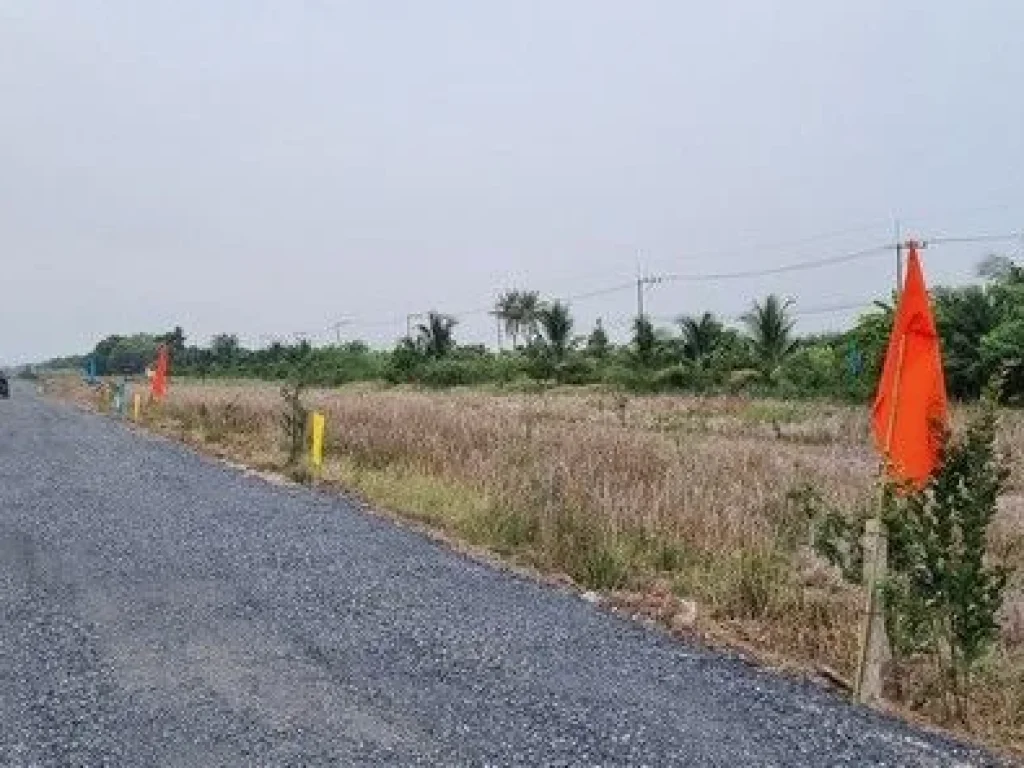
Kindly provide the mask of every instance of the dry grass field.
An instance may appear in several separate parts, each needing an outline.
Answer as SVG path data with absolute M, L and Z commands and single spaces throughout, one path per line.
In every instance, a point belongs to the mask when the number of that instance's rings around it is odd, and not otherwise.
M 671 627 L 752 650 L 763 659 L 852 678 L 863 594 L 812 552 L 809 488 L 827 505 L 853 514 L 869 508 L 877 497 L 877 459 L 870 446 L 865 409 L 825 403 L 675 396 L 625 398 L 613 394 L 576 390 L 537 395 L 501 395 L 472 391 L 431 393 L 363 388 L 307 392 L 307 405 L 327 414 L 326 460 L 321 481 L 355 491 L 374 504 L 549 574 L 566 574 L 585 588 L 600 590 L 625 609 L 653 616 Z M 281 420 L 284 404 L 277 385 L 251 383 L 175 384 L 166 402 L 145 412 L 148 425 L 225 456 L 265 469 L 282 469 L 286 456 Z M 971 729 L 987 742 L 1024 750 L 1024 532 L 1024 466 L 1015 458 L 1011 491 L 990 541 L 992 551 L 1019 568 L 1006 606 L 1000 643 L 980 673 L 971 702 Z M 1024 450 L 1024 413 L 1005 412 L 1000 435 L 1006 446 Z M 934 722 L 938 716 L 924 694 L 905 693 L 905 711 Z

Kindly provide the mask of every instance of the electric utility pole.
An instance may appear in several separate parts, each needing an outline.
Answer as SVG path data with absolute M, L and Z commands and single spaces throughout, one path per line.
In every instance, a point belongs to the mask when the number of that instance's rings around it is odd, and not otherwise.
M 638 267 L 636 284 L 637 290 L 637 318 L 645 318 L 644 299 L 644 290 L 646 286 L 651 285 L 659 284 L 663 282 L 665 278 L 658 276 L 645 276 L 638 262 Z
M 894 219 L 896 260 L 896 292 L 898 298 L 902 293 L 904 276 L 903 253 L 903 247 L 900 223 L 898 219 Z
M 422 318 L 425 316 L 421 313 L 411 313 L 406 315 L 406 334 L 407 338 L 412 338 L 412 326 L 413 320 Z
M 341 328 L 345 326 L 349 325 L 354 321 L 348 320 L 342 320 L 334 323 L 330 326 L 332 327 L 335 333 L 335 337 L 337 346 L 341 347 Z

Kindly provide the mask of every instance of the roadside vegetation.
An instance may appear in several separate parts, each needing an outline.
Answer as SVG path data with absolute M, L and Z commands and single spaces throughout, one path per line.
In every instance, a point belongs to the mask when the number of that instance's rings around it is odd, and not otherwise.
M 182 327 L 163 334 L 112 335 L 100 341 L 90 353 L 51 361 L 44 368 L 83 368 L 92 363 L 97 375 L 140 374 L 153 358 L 157 343 L 169 344 L 175 375 L 200 378 L 286 380 L 299 372 L 309 385 L 333 386 L 366 381 L 437 388 L 480 386 L 511 391 L 537 391 L 559 385 L 593 385 L 629 393 L 745 394 L 786 398 L 825 397 L 863 402 L 872 395 L 891 322 L 892 304 L 881 301 L 846 332 L 805 337 L 794 334 L 794 305 L 784 297 L 772 295 L 753 301 L 736 328 L 709 313 L 681 314 L 672 326 L 656 327 L 648 316 L 635 318 L 628 342 L 613 344 L 600 321 L 591 329 L 577 328 L 570 305 L 541 297 L 537 292 L 515 290 L 498 297 L 492 311 L 504 329 L 506 350 L 458 344 L 458 319 L 440 312 L 431 312 L 390 350 L 373 349 L 359 341 L 316 347 L 303 341 L 247 350 L 232 333 L 217 334 L 208 346 L 188 345 Z M 1024 403 L 1024 268 L 1005 258 L 990 258 L 981 265 L 984 284 L 935 290 L 936 313 L 942 337 L 949 393 L 955 399 L 976 399 L 993 376 L 1002 375 L 1004 403 Z

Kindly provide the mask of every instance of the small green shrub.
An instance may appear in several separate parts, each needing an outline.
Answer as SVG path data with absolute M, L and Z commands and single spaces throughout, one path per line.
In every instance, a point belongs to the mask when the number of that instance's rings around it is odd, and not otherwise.
M 890 574 L 883 587 L 889 622 L 887 627 L 896 652 L 905 656 L 918 653 L 928 654 L 936 664 L 946 717 L 966 720 L 963 704 L 974 668 L 987 652 L 998 635 L 998 618 L 1010 572 L 1007 566 L 993 562 L 987 552 L 988 529 L 997 511 L 998 498 L 1005 489 L 1010 472 L 1005 458 L 995 451 L 996 419 L 994 407 L 989 403 L 958 439 L 947 441 L 941 468 L 922 491 L 901 493 L 890 486 L 885 496 L 884 515 L 890 542 Z
M 283 403 L 283 409 L 280 417 L 288 452 L 288 465 L 293 467 L 298 463 L 304 449 L 309 411 L 303 402 L 302 397 L 305 386 L 302 380 L 298 378 L 282 387 L 281 392 Z
M 579 582 L 595 589 L 617 589 L 625 584 L 629 571 L 629 563 L 624 553 L 620 548 L 608 543 L 600 543 L 595 546 L 586 548 L 576 556 L 572 574 Z
M 651 382 L 651 388 L 657 392 L 664 392 L 681 391 L 693 386 L 694 382 L 693 373 L 689 366 L 679 364 L 658 370 L 653 376 Z
M 897 664 L 919 657 L 929 658 L 937 674 L 929 689 L 940 698 L 947 719 L 967 720 L 964 705 L 975 670 L 998 635 L 998 619 L 1010 571 L 1005 565 L 993 561 L 988 552 L 988 530 L 1009 477 L 1008 460 L 996 451 L 996 411 L 990 402 L 957 439 L 946 438 L 941 467 L 925 487 L 919 490 L 886 486 L 881 510 L 888 534 L 888 576 L 880 587 L 886 612 L 886 627 Z M 815 494 L 803 493 L 799 501 L 815 509 L 813 549 L 840 569 L 847 581 L 861 583 L 864 558 L 861 537 L 868 511 L 847 515 L 825 508 Z

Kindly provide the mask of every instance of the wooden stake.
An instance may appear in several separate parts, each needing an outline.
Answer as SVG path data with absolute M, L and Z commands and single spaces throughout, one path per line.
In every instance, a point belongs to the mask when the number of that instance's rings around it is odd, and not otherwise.
M 878 516 L 866 522 L 862 549 L 864 553 L 863 576 L 867 594 L 862 622 L 858 663 L 854 687 L 855 698 L 859 703 L 876 704 L 882 700 L 882 668 L 891 657 L 883 610 L 877 598 L 878 584 L 885 578 L 887 569 L 887 533 L 881 517 L 883 499 L 880 495 Z M 905 333 L 900 340 L 884 449 L 884 460 L 888 465 L 896 419 L 900 380 L 905 357 L 906 337 Z
M 865 609 L 862 624 L 862 633 L 855 687 L 856 698 L 860 703 L 875 704 L 881 703 L 883 682 L 882 669 L 891 657 L 883 609 L 877 595 L 879 583 L 885 578 L 887 570 L 887 536 L 884 525 L 879 519 L 873 518 L 866 522 L 863 544 L 864 558 L 864 577 L 867 593 Z

